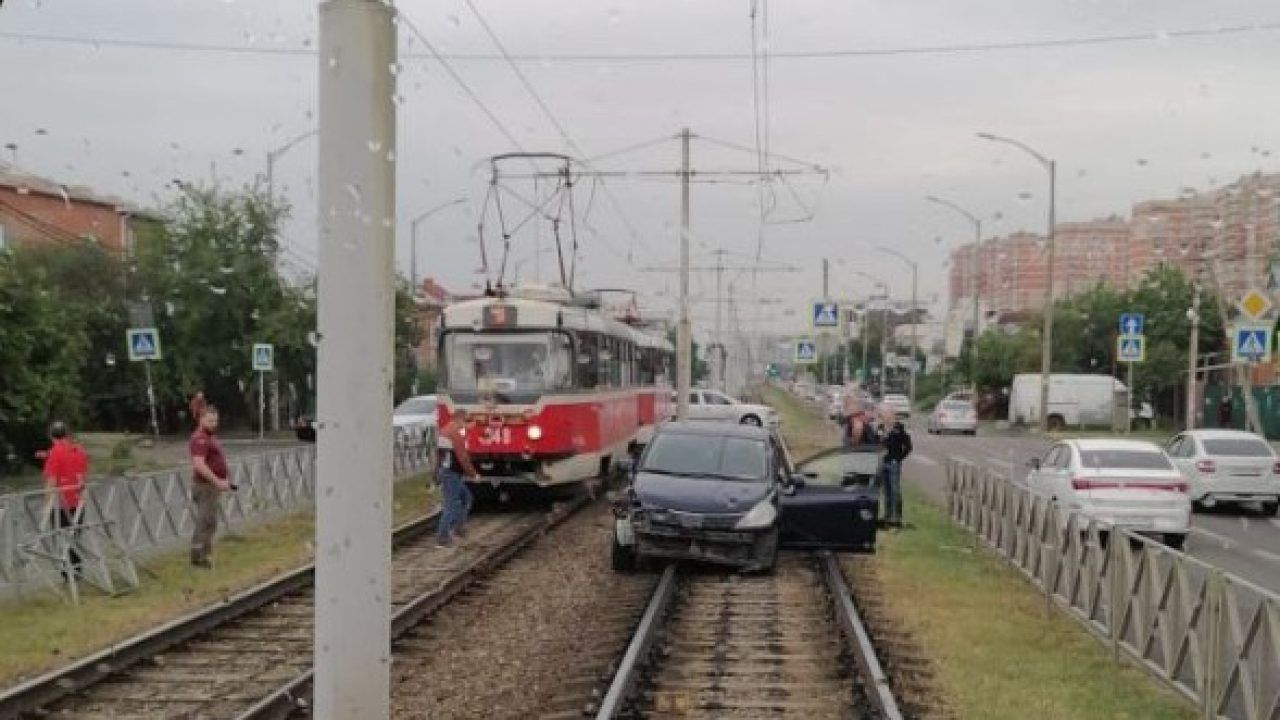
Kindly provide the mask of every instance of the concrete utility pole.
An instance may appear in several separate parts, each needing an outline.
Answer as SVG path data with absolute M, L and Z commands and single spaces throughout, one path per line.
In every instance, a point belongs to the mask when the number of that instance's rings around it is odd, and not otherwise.
M 713 251 L 717 258 L 717 262 L 715 268 L 716 286 L 714 337 L 716 374 L 714 380 L 714 388 L 723 392 L 725 388 L 726 355 L 724 346 L 722 313 L 724 261 L 725 249 Z
M 316 717 L 382 719 L 389 717 L 391 524 L 392 516 L 392 431 L 388 409 L 392 406 L 393 350 L 395 167 L 385 154 L 368 151 L 375 142 L 390 151 L 395 148 L 394 67 L 397 57 L 393 7 L 369 0 L 326 0 L 319 10 L 319 181 L 318 414 L 314 630 L 314 713 Z
M 1194 291 L 1192 308 L 1186 313 L 1191 325 L 1188 349 L 1188 376 L 1186 386 L 1186 395 L 1185 406 L 1186 412 L 1185 429 L 1190 430 L 1196 428 L 1197 398 L 1197 370 L 1201 298 L 1199 282 L 1194 284 Z
M 1031 156 L 1041 163 L 1048 173 L 1047 251 L 1046 279 L 1043 314 L 1041 373 L 1040 425 L 1043 432 L 1049 430 L 1049 396 L 1051 365 L 1053 319 L 1053 286 L 1055 258 L 1056 196 L 1056 161 L 1045 156 L 1020 141 L 987 133 L 978 133 L 978 137 L 982 139 L 1011 145 L 1018 148 Z
M 824 384 L 831 385 L 831 369 L 830 346 L 829 340 L 825 331 L 818 336 L 822 346 L 822 354 L 824 358 L 823 371 L 823 376 Z M 829 259 L 824 257 L 822 261 L 822 296 L 824 302 L 830 302 L 829 281 Z
M 691 384 L 691 323 L 689 313 L 689 225 L 690 199 L 690 147 L 691 133 L 687 126 L 680 133 L 682 151 L 681 180 L 681 224 L 680 247 L 680 307 L 677 334 L 677 419 L 683 421 L 688 418 L 688 403 Z

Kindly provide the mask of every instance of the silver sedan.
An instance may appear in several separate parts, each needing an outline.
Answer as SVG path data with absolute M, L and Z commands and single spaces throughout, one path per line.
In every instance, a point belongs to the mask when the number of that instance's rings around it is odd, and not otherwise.
M 977 430 L 977 416 L 973 405 L 967 401 L 951 400 L 944 400 L 938 404 L 929 416 L 927 430 L 932 434 L 957 433 L 971 435 L 975 435 Z

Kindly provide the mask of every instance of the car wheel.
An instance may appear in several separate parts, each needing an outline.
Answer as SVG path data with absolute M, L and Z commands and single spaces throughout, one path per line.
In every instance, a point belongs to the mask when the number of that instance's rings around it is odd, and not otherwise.
M 633 547 L 625 546 L 619 543 L 615 533 L 612 537 L 612 542 L 611 565 L 614 572 L 625 574 L 633 573 L 637 569 L 638 563 L 637 555 Z
M 1270 502 L 1265 502 L 1261 503 L 1261 510 L 1263 515 L 1275 517 L 1280 509 L 1280 501 L 1272 501 Z
M 749 426 L 760 427 L 762 426 L 762 422 L 760 418 L 753 414 L 747 414 L 740 420 L 740 424 Z
M 976 436 L 976 429 L 974 430 L 970 430 L 966 432 L 967 435 L 972 436 Z
M 1186 534 L 1178 533 L 1167 533 L 1163 535 L 1163 541 L 1166 546 L 1174 550 L 1180 551 L 1184 548 L 1187 536 Z

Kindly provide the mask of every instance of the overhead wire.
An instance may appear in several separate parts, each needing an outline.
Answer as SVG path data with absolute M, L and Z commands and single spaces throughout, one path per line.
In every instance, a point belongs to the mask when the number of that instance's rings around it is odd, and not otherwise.
M 779 60 L 799 60 L 943 54 L 963 54 L 1014 50 L 1064 48 L 1142 42 L 1162 43 L 1168 40 L 1218 37 L 1280 30 L 1280 21 L 1264 21 L 1227 26 L 1019 40 L 871 48 L 846 48 L 769 52 L 770 57 Z M 97 49 L 105 47 L 232 54 L 314 57 L 317 51 L 309 46 L 236 45 L 9 31 L 0 32 L 0 39 L 14 41 L 81 45 Z M 622 62 L 658 63 L 667 62 L 722 62 L 751 60 L 751 55 L 737 52 L 580 53 L 440 53 L 432 49 L 431 54 L 405 53 L 400 56 L 407 59 L 435 58 L 449 61 L 599 63 Z

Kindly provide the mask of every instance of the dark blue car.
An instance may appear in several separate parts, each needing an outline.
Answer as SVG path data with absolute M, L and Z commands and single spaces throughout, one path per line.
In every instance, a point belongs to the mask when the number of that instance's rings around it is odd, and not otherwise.
M 672 422 L 660 426 L 634 468 L 630 468 L 631 483 L 616 505 L 612 555 L 614 570 L 627 572 L 649 559 L 691 559 L 728 565 L 748 571 L 771 571 L 779 546 L 869 552 L 874 550 L 876 501 L 870 482 L 879 466 L 878 448 L 828 451 L 794 468 L 782 441 L 768 429 L 740 425 Z

